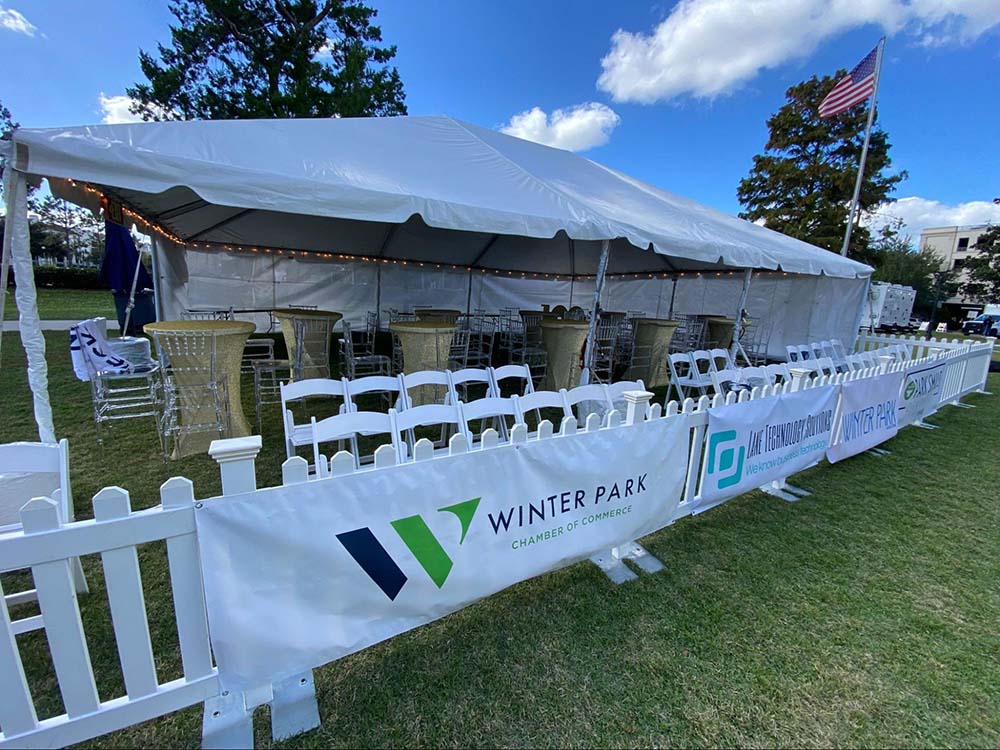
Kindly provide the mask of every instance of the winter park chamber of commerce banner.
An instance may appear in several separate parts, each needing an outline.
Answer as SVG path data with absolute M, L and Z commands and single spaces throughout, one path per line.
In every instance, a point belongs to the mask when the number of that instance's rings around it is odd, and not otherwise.
M 838 386 L 830 385 L 710 409 L 705 474 L 702 482 L 700 511 L 727 499 L 803 470 L 822 458 L 832 441 Z
M 874 377 L 848 381 L 841 385 L 841 414 L 834 444 L 830 446 L 826 453 L 828 460 L 833 463 L 870 449 L 895 436 L 898 430 L 900 391 L 904 376 L 903 372 L 894 372 Z
M 672 522 L 681 495 L 688 461 L 689 426 L 686 416 L 524 443 L 205 501 L 195 512 L 213 648 L 224 688 L 244 690 L 303 672 L 443 616 L 506 587 L 650 533 Z

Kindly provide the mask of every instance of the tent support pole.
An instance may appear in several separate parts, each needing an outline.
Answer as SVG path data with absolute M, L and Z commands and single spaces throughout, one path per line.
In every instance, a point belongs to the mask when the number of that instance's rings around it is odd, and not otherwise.
M 9 268 L 11 259 L 11 246 L 13 233 L 8 226 L 9 220 L 5 225 L 5 230 L 3 235 L 2 258 L 2 266 L 0 266 L 0 345 L 2 345 L 2 335 L 5 328 L 5 307 Z M 12 169 L 6 168 L 3 174 L 3 191 L 5 196 L 11 196 Z M 11 212 L 9 199 L 5 200 L 6 216 L 11 217 Z
M 157 322 L 164 319 L 161 296 L 160 292 L 161 278 L 159 270 L 158 251 L 158 243 L 155 237 L 147 235 L 150 240 L 150 253 L 153 276 L 154 310 Z
M 668 314 L 667 318 L 670 320 L 674 320 L 674 306 L 676 291 L 678 281 L 678 277 L 675 273 L 672 280 L 672 285 L 670 301 Z
M 851 352 L 855 350 L 860 333 L 860 330 L 865 314 L 870 308 L 871 303 L 869 297 L 873 276 L 869 275 L 866 280 L 862 302 L 856 320 L 853 333 Z M 872 324 L 872 332 L 874 332 L 874 327 Z
M 603 240 L 600 258 L 597 273 L 595 290 L 584 353 L 584 364 L 581 374 L 580 385 L 589 384 L 591 375 L 590 364 L 600 308 L 600 300 L 604 285 L 610 250 L 610 240 Z
M 752 269 L 746 268 L 744 274 L 744 279 L 738 306 L 734 328 L 733 337 L 733 341 L 731 347 L 731 353 L 734 363 L 738 354 L 741 355 L 748 365 L 753 365 L 740 342 L 743 318 L 745 313 L 752 276 Z
M 576 268 L 575 240 L 569 239 L 570 261 L 570 279 L 569 300 L 567 305 L 567 309 L 573 307 L 573 297 L 575 288 Z
M 468 272 L 468 282 L 467 297 L 466 314 L 467 316 L 471 315 L 471 304 L 472 292 L 473 274 L 470 268 Z
M 14 169 L 9 162 L 4 169 L 3 182 L 5 190 L 6 218 L 4 234 L 4 247 L 10 249 L 10 260 L 15 271 L 17 284 L 15 297 L 20 319 L 20 337 L 26 353 L 28 365 L 27 371 L 29 387 L 33 396 L 34 415 L 41 443 L 56 443 L 51 406 L 49 401 L 45 339 L 41 330 L 30 250 L 29 230 L 27 214 L 27 184 L 24 174 Z
M 382 271 L 381 264 L 377 262 L 376 273 L 376 312 L 377 328 L 381 328 L 381 283 Z

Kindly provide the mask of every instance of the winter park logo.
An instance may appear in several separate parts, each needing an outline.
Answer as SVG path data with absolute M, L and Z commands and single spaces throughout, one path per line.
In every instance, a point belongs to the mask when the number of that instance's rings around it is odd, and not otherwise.
M 735 430 L 725 430 L 711 436 L 708 455 L 707 474 L 712 475 L 718 473 L 717 488 L 722 489 L 738 484 L 742 477 L 745 457 L 745 446 L 739 446 L 738 455 L 734 446 L 719 447 L 723 443 L 736 442 L 737 434 Z
M 406 575 L 367 526 L 351 531 L 338 534 L 337 539 L 362 569 L 390 600 L 394 600 L 408 580 Z M 439 589 L 443 586 L 453 568 L 453 562 L 420 515 L 413 515 L 393 521 L 390 524 L 427 574 Z M 457 517 L 461 525 L 459 545 L 463 543 L 481 499 L 477 497 L 463 502 L 439 508 L 437 512 L 450 513 Z

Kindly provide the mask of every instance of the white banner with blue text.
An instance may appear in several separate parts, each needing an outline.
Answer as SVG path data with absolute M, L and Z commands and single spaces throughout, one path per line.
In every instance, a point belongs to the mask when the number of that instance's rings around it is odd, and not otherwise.
M 204 501 L 196 516 L 213 650 L 224 689 L 247 689 L 301 673 L 448 614 L 511 585 L 648 534 L 671 523 L 682 492 L 688 460 L 689 426 L 685 415 L 631 425 L 545 439 Z
M 844 382 L 841 386 L 841 411 L 834 442 L 826 451 L 827 459 L 833 463 L 870 449 L 895 436 L 898 431 L 898 404 L 903 376 L 902 371 Z
M 829 385 L 709 409 L 709 428 L 699 511 L 704 510 L 725 500 L 773 481 L 782 479 L 811 465 L 822 458 L 832 439 L 838 386 Z
M 906 372 L 902 388 L 898 419 L 900 427 L 915 423 L 936 412 L 939 406 L 944 385 L 947 364 L 943 362 L 912 369 Z

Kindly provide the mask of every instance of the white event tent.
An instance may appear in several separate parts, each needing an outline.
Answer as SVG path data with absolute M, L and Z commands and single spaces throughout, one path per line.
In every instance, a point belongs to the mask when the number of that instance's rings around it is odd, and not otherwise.
M 9 145 L 3 268 L 30 269 L 24 200 L 25 180 L 47 177 L 53 193 L 96 210 L 104 196 L 125 206 L 126 215 L 153 238 L 158 317 L 177 318 L 187 307 L 265 308 L 311 303 L 357 320 L 367 311 L 424 303 L 468 309 L 538 307 L 540 303 L 594 306 L 599 294 L 603 309 L 640 310 L 659 316 L 706 313 L 736 316 L 744 306 L 750 316 L 773 321 L 770 353 L 781 357 L 785 344 L 828 338 L 855 339 L 872 268 L 670 193 L 572 153 L 536 144 L 443 116 L 385 118 L 165 122 L 16 130 Z M 18 304 L 42 439 L 52 428 L 45 384 L 44 342 L 38 329 L 33 287 L 21 289 L 23 272 L 18 275 Z

